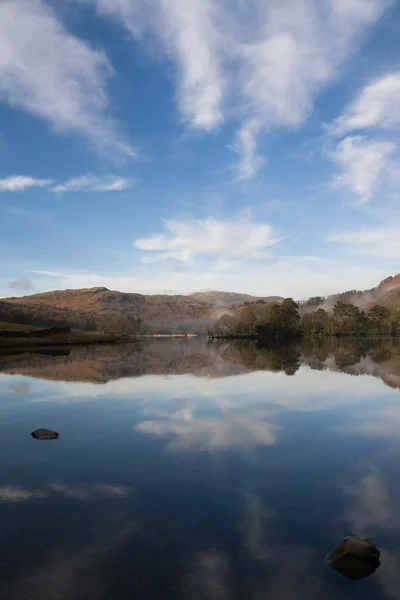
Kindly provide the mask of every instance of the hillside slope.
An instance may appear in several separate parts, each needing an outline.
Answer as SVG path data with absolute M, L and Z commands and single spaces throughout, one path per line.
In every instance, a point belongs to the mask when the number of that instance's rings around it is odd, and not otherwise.
M 205 302 L 212 305 L 217 308 L 229 308 L 233 306 L 241 305 L 247 302 L 253 303 L 258 301 L 271 302 L 279 302 L 283 300 L 283 298 L 278 296 L 271 296 L 265 297 L 231 292 L 215 291 L 211 291 L 198 292 L 191 294 L 189 297 L 201 302 Z
M 375 303 L 378 302 L 392 309 L 396 308 L 400 308 L 400 274 L 395 275 L 397 276 L 387 278 L 384 280 L 377 286 L 374 301 Z
M 341 301 L 347 303 L 351 303 L 363 310 L 368 310 L 373 306 L 377 304 L 384 306 L 390 309 L 400 309 L 400 274 L 386 278 L 375 287 L 365 291 L 352 290 L 336 294 L 326 297 L 317 297 L 311 298 L 307 301 L 299 304 L 301 313 L 313 311 L 321 307 L 327 310 L 331 310 L 336 302 Z
M 216 291 L 208 291 L 195 293 L 188 296 L 178 295 L 147 295 L 114 291 L 101 287 L 84 289 L 56 291 L 16 298 L 6 298 L 0 301 L 0 320 L 31 325 L 46 326 L 65 325 L 84 330 L 97 330 L 117 335 L 140 333 L 144 327 L 147 332 L 205 332 L 216 318 L 234 306 L 240 306 L 247 302 L 278 302 L 283 299 L 277 296 L 260 297 L 244 294 Z M 392 309 L 400 308 L 400 274 L 384 280 L 376 287 L 366 291 L 350 291 L 328 297 L 312 298 L 300 306 L 302 314 L 313 311 L 320 307 L 331 309 L 337 301 L 351 302 L 363 309 L 368 309 L 375 304 L 381 304 Z
M 28 315 L 28 324 L 42 324 L 46 319 L 55 322 L 66 322 L 91 329 L 87 325 L 93 323 L 93 328 L 103 329 L 112 323 L 114 328 L 123 328 L 127 322 L 131 324 L 133 331 L 138 322 L 146 324 L 147 328 L 156 329 L 176 330 L 180 328 L 189 330 L 198 329 L 202 330 L 208 325 L 212 311 L 211 305 L 186 296 L 178 296 L 160 295 L 148 296 L 140 294 L 111 291 L 106 288 L 89 288 L 85 289 L 57 291 L 16 298 L 7 298 L 0 302 L 0 317 L 9 320 L 18 320 L 20 314 Z

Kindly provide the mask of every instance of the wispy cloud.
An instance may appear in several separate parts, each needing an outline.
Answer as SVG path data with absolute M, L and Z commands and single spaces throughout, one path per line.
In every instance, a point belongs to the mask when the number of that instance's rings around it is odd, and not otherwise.
M 134 187 L 135 183 L 135 179 L 112 175 L 105 176 L 85 175 L 70 179 L 63 183 L 55 185 L 50 188 L 53 183 L 53 179 L 41 179 L 27 176 L 13 175 L 0 180 L 0 192 L 10 192 L 21 191 L 34 187 L 47 188 L 51 191 L 59 193 L 64 192 L 99 192 L 122 191 Z
M 30 268 L 29 272 L 33 273 L 47 277 L 60 277 L 58 278 L 64 277 L 68 277 L 68 273 L 60 271 L 39 270 L 31 269 Z
M 110 176 L 104 177 L 98 177 L 90 175 L 84 175 L 79 177 L 70 179 L 64 183 L 57 185 L 52 188 L 52 191 L 59 193 L 62 192 L 100 192 L 121 191 L 132 188 L 134 185 L 134 180 L 123 177 Z
M 340 142 L 330 156 L 335 163 L 339 166 L 339 172 L 334 178 L 332 182 L 332 187 L 348 187 L 353 193 L 357 194 L 362 202 L 368 201 L 376 190 L 383 175 L 388 166 L 388 160 L 391 154 L 395 153 L 396 147 L 394 143 L 386 141 L 375 141 L 362 136 L 349 136 Z
M 140 3 L 130 0 L 124 0 L 115 2 L 107 0 L 82 0 L 94 3 L 100 14 L 117 18 L 135 39 L 140 39 L 150 30 L 156 34 L 162 52 L 166 53 L 176 63 L 179 75 L 178 92 L 178 102 L 183 117 L 192 127 L 209 131 L 221 123 L 223 119 L 221 106 L 225 87 L 221 51 L 224 37 L 218 27 L 222 25 L 219 5 L 213 0 L 187 0 L 183 2 L 176 0 L 152 0 Z
M 271 226 L 267 224 L 258 224 L 242 219 L 226 221 L 220 221 L 213 218 L 209 218 L 205 220 L 191 220 L 187 221 L 170 219 L 164 222 L 166 233 L 136 240 L 134 244 L 137 249 L 148 252 L 154 253 L 153 256 L 145 257 L 144 262 L 150 262 L 167 259 L 174 259 L 182 261 L 189 261 L 200 256 L 211 256 L 217 258 L 227 258 L 258 259 L 266 256 L 265 249 L 277 244 L 279 240 L 274 237 Z
M 20 278 L 10 282 L 10 287 L 13 288 L 23 290 L 28 290 L 34 287 L 32 281 L 29 279 L 24 277 L 20 277 Z
M 219 261 L 203 259 L 198 261 L 182 263 L 186 268 L 184 272 L 175 271 L 175 265 L 164 261 L 147 266 L 145 270 L 139 267 L 133 269 L 131 264 L 127 265 L 124 271 L 117 272 L 113 271 L 81 272 L 72 269 L 64 272 L 38 270 L 34 272 L 43 278 L 37 277 L 41 290 L 46 291 L 54 289 L 72 289 L 96 287 L 103 287 L 124 292 L 148 294 L 158 294 L 167 289 L 176 294 L 185 294 L 207 289 L 222 289 L 228 292 L 244 292 L 258 296 L 278 295 L 285 297 L 293 297 L 299 300 L 315 296 L 333 294 L 348 289 L 370 289 L 391 273 L 386 260 L 379 267 L 374 267 L 368 257 L 360 259 L 361 250 L 356 252 L 345 261 L 320 258 L 310 259 L 303 257 L 283 257 L 275 259 L 248 261 L 233 261 L 228 271 L 222 272 L 217 270 Z M 5 289 L 3 296 L 9 295 Z M 390 268 L 395 271 L 395 264 Z
M 341 136 L 353 131 L 377 128 L 390 130 L 400 127 L 400 72 L 395 72 L 387 74 L 367 85 L 358 95 L 342 116 L 336 119 L 330 127 L 331 133 Z
M 339 243 L 355 253 L 370 256 L 374 256 L 379 258 L 397 260 L 400 254 L 400 227 L 395 225 L 367 228 L 362 228 L 333 234 L 329 239 L 332 242 Z
M 114 73 L 109 61 L 103 52 L 94 49 L 88 44 L 68 32 L 61 23 L 49 5 L 39 0 L 3 0 L 0 5 L 0 37 L 1 41 L 0 64 L 0 99 L 15 107 L 19 107 L 45 119 L 56 132 L 81 134 L 87 136 L 99 147 L 112 147 L 120 153 L 133 156 L 134 152 L 120 134 L 116 125 L 108 115 L 108 99 L 106 91 L 107 79 Z
M 206 131 L 213 130 L 233 115 L 240 119 L 239 131 L 233 146 L 239 153 L 238 179 L 247 179 L 255 175 L 265 160 L 257 153 L 257 140 L 262 133 L 278 127 L 298 127 L 311 112 L 316 94 L 337 75 L 340 65 L 358 48 L 362 34 L 379 19 L 391 0 L 343 0 L 321 4 L 320 0 L 281 0 L 234 2 L 215 0 L 185 0 L 151 0 L 145 3 L 138 3 L 133 0 L 76 0 L 93 3 L 100 14 L 118 19 L 136 40 L 150 33 L 157 39 L 162 51 L 177 64 L 178 82 L 178 104 L 182 115 L 191 126 Z
M 12 175 L 14 176 L 9 176 L 0 180 L 0 192 L 4 192 L 8 191 L 12 192 L 17 191 L 22 191 L 28 188 L 35 187 L 40 187 L 42 188 L 51 185 L 52 181 L 51 179 L 40 179 L 32 177 L 19 175 Z M 1 5 L 0 10 L 1 12 Z M 0 84 L 1 87 L 1 81 Z
M 384 76 L 366 85 L 359 93 L 347 109 L 330 125 L 326 129 L 332 141 L 335 137 L 344 137 L 328 155 L 341 169 L 332 182 L 333 186 L 346 187 L 356 194 L 364 202 L 368 201 L 378 189 L 380 183 L 393 187 L 393 182 L 397 184 L 391 171 L 396 171 L 397 167 L 391 165 L 391 158 L 398 150 L 398 143 L 388 136 L 400 126 L 400 107 L 398 99 L 400 92 L 400 73 L 395 72 Z M 359 134 L 368 132 L 369 137 Z

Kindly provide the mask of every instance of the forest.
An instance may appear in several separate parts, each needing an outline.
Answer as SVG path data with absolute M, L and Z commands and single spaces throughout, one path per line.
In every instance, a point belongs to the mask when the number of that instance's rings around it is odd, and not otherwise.
M 207 333 L 210 338 L 243 338 L 247 337 L 277 340 L 292 339 L 304 337 L 314 337 L 321 338 L 331 336 L 366 337 L 389 336 L 400 336 L 400 311 L 377 305 L 365 311 L 350 303 L 338 301 L 329 312 L 322 308 L 300 315 L 299 306 L 292 298 L 286 298 L 281 303 L 253 304 L 248 304 L 221 316 L 215 323 L 213 328 Z

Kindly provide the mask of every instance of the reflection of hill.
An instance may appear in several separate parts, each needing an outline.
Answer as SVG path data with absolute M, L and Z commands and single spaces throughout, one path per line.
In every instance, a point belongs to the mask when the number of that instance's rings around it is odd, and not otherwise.
M 60 381 L 102 383 L 126 377 L 138 377 L 144 375 L 191 374 L 198 377 L 224 377 L 264 370 L 294 375 L 301 364 L 317 370 L 327 369 L 354 375 L 370 375 L 381 379 L 389 386 L 400 389 L 400 345 L 394 341 L 350 340 L 329 340 L 322 342 L 315 341 L 298 346 L 283 346 L 263 347 L 248 341 L 237 342 L 207 343 L 203 338 L 191 339 L 165 339 L 149 340 L 139 344 L 80 347 L 59 351 L 55 349 L 48 353 L 37 352 L 0 356 L 0 372 Z
M 208 346 L 204 340 L 164 339 L 146 341 L 142 344 L 135 344 L 111 346 L 97 346 L 74 348 L 67 352 L 46 354 L 37 352 L 0 356 L 0 372 L 60 381 L 102 383 L 126 377 L 135 377 L 144 375 L 191 374 L 201 377 L 223 377 L 245 371 L 242 366 L 223 359 L 214 346 Z

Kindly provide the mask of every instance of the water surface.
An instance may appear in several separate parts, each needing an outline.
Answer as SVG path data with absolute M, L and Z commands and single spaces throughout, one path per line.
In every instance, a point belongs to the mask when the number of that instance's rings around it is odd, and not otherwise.
M 8 354 L 0 355 L 0 597 L 9 600 L 215 599 L 278 600 L 400 598 L 400 395 L 400 348 L 393 342 L 335 342 L 268 349 L 247 343 L 208 344 L 202 340 L 157 340 L 136 345 Z M 372 539 L 381 551 L 381 565 L 372 576 L 352 582 L 326 565 L 325 557 L 345 536 L 351 534 Z M 38 441 L 30 435 L 37 428 L 49 428 L 60 433 L 58 440 Z

